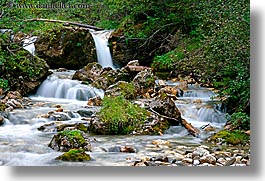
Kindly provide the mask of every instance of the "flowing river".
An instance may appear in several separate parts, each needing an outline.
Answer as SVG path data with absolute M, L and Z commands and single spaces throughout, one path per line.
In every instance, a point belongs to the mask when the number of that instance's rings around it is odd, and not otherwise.
M 92 149 L 89 153 L 93 160 L 86 162 L 65 162 L 54 159 L 63 153 L 49 148 L 48 145 L 53 136 L 57 132 L 42 132 L 37 129 L 45 123 L 50 123 L 56 121 L 48 118 L 44 118 L 40 116 L 56 109 L 55 105 L 59 105 L 68 112 L 66 115 L 68 119 L 65 123 L 77 122 L 84 123 L 83 117 L 78 112 L 78 110 L 88 110 L 92 111 L 100 107 L 87 107 L 87 99 L 96 96 L 104 97 L 104 91 L 81 84 L 77 81 L 71 79 L 75 71 L 59 72 L 55 70 L 41 85 L 35 95 L 29 96 L 30 104 L 23 109 L 16 109 L 8 114 L 8 118 L 3 126 L 0 127 L 0 165 L 13 166 L 59 166 L 64 165 L 79 166 L 127 166 L 132 165 L 132 161 L 144 156 L 158 155 L 166 151 L 152 144 L 152 140 L 165 140 L 170 142 L 172 147 L 189 145 L 194 146 L 200 145 L 203 140 L 208 136 L 208 133 L 203 134 L 198 138 L 189 135 L 187 130 L 181 126 L 173 126 L 168 129 L 164 135 L 153 136 L 145 135 L 131 135 L 115 136 L 89 135 L 91 140 Z M 189 85 L 189 89 L 184 92 L 183 96 L 178 98 L 175 102 L 181 112 L 183 117 L 190 123 L 197 128 L 209 124 L 218 129 L 223 127 L 226 121 L 226 116 L 225 111 L 220 103 L 211 97 L 215 95 L 211 90 L 194 85 Z M 138 151 L 135 153 L 124 153 L 115 151 L 116 146 L 125 146 L 126 145 L 133 146 Z M 169 81 L 168 80 L 167 84 L 173 86 L 179 83 Z M 195 100 L 201 100 L 200 105 Z

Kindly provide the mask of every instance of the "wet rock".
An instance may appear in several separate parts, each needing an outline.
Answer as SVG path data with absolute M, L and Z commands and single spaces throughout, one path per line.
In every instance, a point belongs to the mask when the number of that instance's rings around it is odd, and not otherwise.
M 78 112 L 77 113 L 82 117 L 91 117 L 95 112 L 95 111 L 88 109 L 81 109 L 76 111 Z
M 205 155 L 207 156 L 202 156 L 200 159 L 200 163 L 208 163 L 214 165 L 216 164 L 216 158 L 212 155 Z
M 106 89 L 105 94 L 107 96 L 121 96 L 121 95 L 125 97 L 127 99 L 132 99 L 136 98 L 137 94 L 135 93 L 137 93 L 135 88 L 133 84 L 123 81 L 118 81 L 118 82 L 110 86 Z
M 175 86 L 174 85 L 174 89 L 179 89 L 183 91 L 188 89 L 188 82 L 186 81 L 184 81 L 179 84 Z
M 165 145 L 169 146 L 170 144 L 170 142 L 165 140 L 157 139 L 159 140 L 154 140 L 153 139 L 152 144 L 157 145 Z
M 5 121 L 4 117 L 0 116 L 0 126 L 4 125 Z
M 120 152 L 132 153 L 136 153 L 137 152 L 136 148 L 132 146 L 127 145 L 125 146 L 120 148 Z
M 56 121 L 66 121 L 71 119 L 71 118 L 67 113 L 63 112 L 54 112 L 50 114 L 49 114 L 48 118 L 51 120 Z
M 22 99 L 23 98 L 20 92 L 16 91 L 9 91 L 5 97 L 4 100 L 12 99 L 19 100 L 17 99 Z
M 232 157 L 234 158 L 229 159 L 224 165 L 225 166 L 229 166 L 235 163 L 236 159 L 237 158 Z
M 84 66 L 90 62 L 95 62 L 96 52 L 95 48 L 94 41 L 90 33 L 86 30 L 67 27 L 59 27 L 49 30 L 45 36 L 40 36 L 35 43 L 36 51 L 39 57 L 43 58 L 49 65 L 53 69 L 64 67 L 68 69 L 78 69 Z
M 85 150 L 86 151 L 90 151 L 91 149 L 90 141 L 86 134 L 83 132 L 79 130 L 74 130 L 70 131 L 68 130 L 64 130 L 66 131 L 62 131 L 55 135 L 53 137 L 48 146 L 53 149 L 57 151 L 61 151 L 66 152 L 70 150 L 75 148 L 77 149 L 81 148 Z
M 110 148 L 109 147 L 108 152 L 120 152 L 121 150 L 121 146 L 115 146 Z
M 82 131 L 86 133 L 88 130 L 89 124 L 87 123 L 69 123 L 57 122 L 53 122 L 51 123 L 47 123 L 39 127 L 38 130 L 44 132 L 58 132 L 66 130 L 78 130 Z
M 129 81 L 130 79 L 129 73 L 119 70 L 121 69 L 111 70 L 107 70 L 103 69 L 105 70 L 101 73 L 99 78 L 95 79 L 93 83 L 91 85 L 97 88 L 105 90 L 111 85 L 112 85 L 119 81 Z
M 219 163 L 223 165 L 226 165 L 224 164 L 228 161 L 224 158 L 222 157 L 218 159 L 217 158 L 217 163 Z
M 95 81 L 94 80 L 98 79 L 103 71 L 103 69 L 101 65 L 95 62 L 91 62 L 93 63 L 88 63 L 84 68 L 77 70 L 73 76 L 73 78 L 71 79 L 75 80 L 86 81 L 91 80 Z
M 200 163 L 200 161 L 198 160 L 193 160 L 193 165 L 199 165 Z
M 171 118 L 174 118 L 172 119 L 167 119 L 167 120 L 170 124 L 171 125 L 180 125 L 181 121 L 181 114 L 177 107 L 176 106 L 173 100 L 166 94 L 162 94 L 158 96 L 153 100 L 152 101 L 149 106 L 150 108 L 161 115 Z
M 92 159 L 91 158 L 89 154 L 85 153 L 86 152 L 82 149 L 72 149 L 67 152 L 63 154 L 58 157 L 54 158 L 57 160 L 67 161 L 78 162 L 88 161 Z
M 184 158 L 182 161 L 182 163 L 187 164 L 192 164 L 193 160 L 192 158 Z
M 145 162 L 140 161 L 136 161 L 133 165 L 134 166 L 149 166 L 148 162 L 144 161 Z
M 129 61 L 127 64 L 127 66 L 139 66 L 140 65 L 138 60 L 131 60 L 133 61 Z
M 148 93 L 152 93 L 154 91 L 155 83 L 155 79 L 154 75 L 152 71 L 152 69 L 148 68 L 150 69 L 146 69 L 140 72 L 134 77 L 133 82 L 138 94 L 141 95 L 143 95 L 148 92 Z
M 198 147 L 194 149 L 192 153 L 192 157 L 194 158 L 195 156 L 199 156 L 200 157 L 205 156 L 210 154 L 210 152 L 204 148 L 200 147 Z
M 102 104 L 102 99 L 98 96 L 92 98 L 91 99 L 90 97 L 87 103 L 88 106 L 101 106 Z

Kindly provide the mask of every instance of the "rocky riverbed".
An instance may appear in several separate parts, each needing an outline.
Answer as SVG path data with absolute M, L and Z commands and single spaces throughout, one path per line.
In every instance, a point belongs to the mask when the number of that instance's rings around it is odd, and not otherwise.
M 24 97 L 18 92 L 9 91 L 1 95 L 0 134 L 0 164 L 5 165 L 77 165 L 90 166 L 97 165 L 120 166 L 250 166 L 250 141 L 243 141 L 248 133 L 244 133 L 243 137 L 236 140 L 228 141 L 228 133 L 223 133 L 222 137 L 214 138 L 210 137 L 223 129 L 226 123 L 226 114 L 218 100 L 211 99 L 214 93 L 211 89 L 203 88 L 197 85 L 188 84 L 193 81 L 188 78 L 166 81 L 157 79 L 149 67 L 140 67 L 137 61 L 132 61 L 125 67 L 115 70 L 104 68 L 97 64 L 93 63 L 77 71 L 57 70 L 43 83 L 38 91 L 55 97 L 44 97 L 40 94 Z M 127 135 L 107 135 L 105 129 L 109 127 L 100 118 L 97 113 L 101 110 L 103 95 L 113 97 L 124 95 L 133 104 L 148 110 L 147 118 L 140 129 L 136 129 Z

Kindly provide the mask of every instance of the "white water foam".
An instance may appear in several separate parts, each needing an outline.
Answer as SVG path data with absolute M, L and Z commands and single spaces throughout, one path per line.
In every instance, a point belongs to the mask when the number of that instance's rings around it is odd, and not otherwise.
M 48 77 L 41 85 L 38 89 L 36 94 L 34 97 L 56 98 L 63 99 L 77 100 L 86 101 L 90 98 L 98 96 L 102 98 L 103 98 L 104 94 L 104 91 L 90 86 L 81 84 L 80 82 L 76 80 L 66 79 L 62 79 L 57 75 L 53 74 Z
M 90 30 L 90 32 L 94 40 L 96 49 L 98 63 L 104 68 L 106 67 L 110 67 L 114 69 L 114 65 L 113 64 L 111 55 L 109 47 L 108 38 L 109 40 L 110 35 L 113 31 L 112 30 L 94 31 Z

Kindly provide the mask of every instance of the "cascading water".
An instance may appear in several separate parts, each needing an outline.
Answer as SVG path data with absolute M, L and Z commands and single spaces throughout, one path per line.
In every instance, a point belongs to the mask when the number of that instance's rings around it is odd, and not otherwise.
M 178 98 L 175 103 L 181 113 L 182 117 L 188 122 L 194 126 L 194 127 L 199 128 L 208 124 L 217 128 L 222 128 L 227 120 L 228 116 L 225 112 L 225 110 L 219 100 L 215 98 L 216 94 L 212 91 L 206 88 L 203 88 L 197 85 L 189 85 L 188 90 L 184 91 L 183 96 Z M 171 128 L 168 133 L 178 134 L 182 131 L 182 134 L 187 134 L 187 130 L 184 130 L 184 128 L 175 126 Z M 170 82 L 169 85 L 174 86 L 179 83 L 174 83 Z
M 79 81 L 75 80 L 71 80 L 72 76 L 74 72 L 68 71 L 70 72 L 55 72 L 46 79 L 41 85 L 37 91 L 36 95 L 34 96 L 49 98 L 50 98 L 73 99 L 86 101 L 90 98 L 97 96 L 103 97 L 104 95 L 104 91 L 93 87 L 81 84 Z
M 73 71 L 60 72 L 54 71 L 40 87 L 36 95 L 31 97 L 32 102 L 28 108 L 22 109 L 16 109 L 8 115 L 5 125 L 0 126 L 0 165 L 11 166 L 105 166 L 127 166 L 132 164 L 128 161 L 147 155 L 151 156 L 160 155 L 162 151 L 169 152 L 173 151 L 178 145 L 199 145 L 203 139 L 194 137 L 189 135 L 186 129 L 181 126 L 173 126 L 169 128 L 164 135 L 151 136 L 147 135 L 133 135 L 111 136 L 94 135 L 88 134 L 92 141 L 92 151 L 89 153 L 94 160 L 86 162 L 70 162 L 56 161 L 55 158 L 63 153 L 52 149 L 47 146 L 51 139 L 57 131 L 43 132 L 37 129 L 44 124 L 48 124 L 56 131 L 54 124 L 63 122 L 65 124 L 81 123 L 88 124 L 90 123 L 81 116 L 80 111 L 94 112 L 99 107 L 91 107 L 87 106 L 87 101 L 81 101 L 76 99 L 97 95 L 103 96 L 102 92 L 91 87 L 84 87 L 77 81 L 72 80 Z M 198 129 L 203 125 L 210 124 L 218 128 L 223 126 L 225 121 L 225 114 L 218 107 L 218 101 L 210 98 L 215 94 L 211 91 L 200 87 L 189 86 L 187 91 L 184 92 L 183 97 L 178 97 L 175 103 L 181 112 L 184 119 Z M 132 145 L 139 151 L 136 153 L 130 153 L 110 152 L 111 148 L 126 145 Z M 170 147 L 163 149 L 151 143 L 154 139 L 170 140 Z M 55 104 L 60 104 L 61 108 L 68 111 L 60 112 L 56 112 Z M 87 90 L 90 93 L 85 93 L 81 95 L 76 94 L 79 88 Z M 58 122 L 58 116 L 65 119 Z M 82 90 L 80 94 L 87 91 Z M 201 99 L 200 103 L 195 101 Z M 56 114 L 49 115 L 53 112 Z M 57 97 L 56 99 L 51 99 Z
M 108 40 L 110 36 L 110 35 L 113 31 L 112 30 L 108 30 L 96 31 L 90 30 L 90 32 L 94 40 L 96 49 L 97 56 L 98 62 L 103 68 L 105 67 L 109 67 L 114 68 L 110 51 L 109 46 Z

